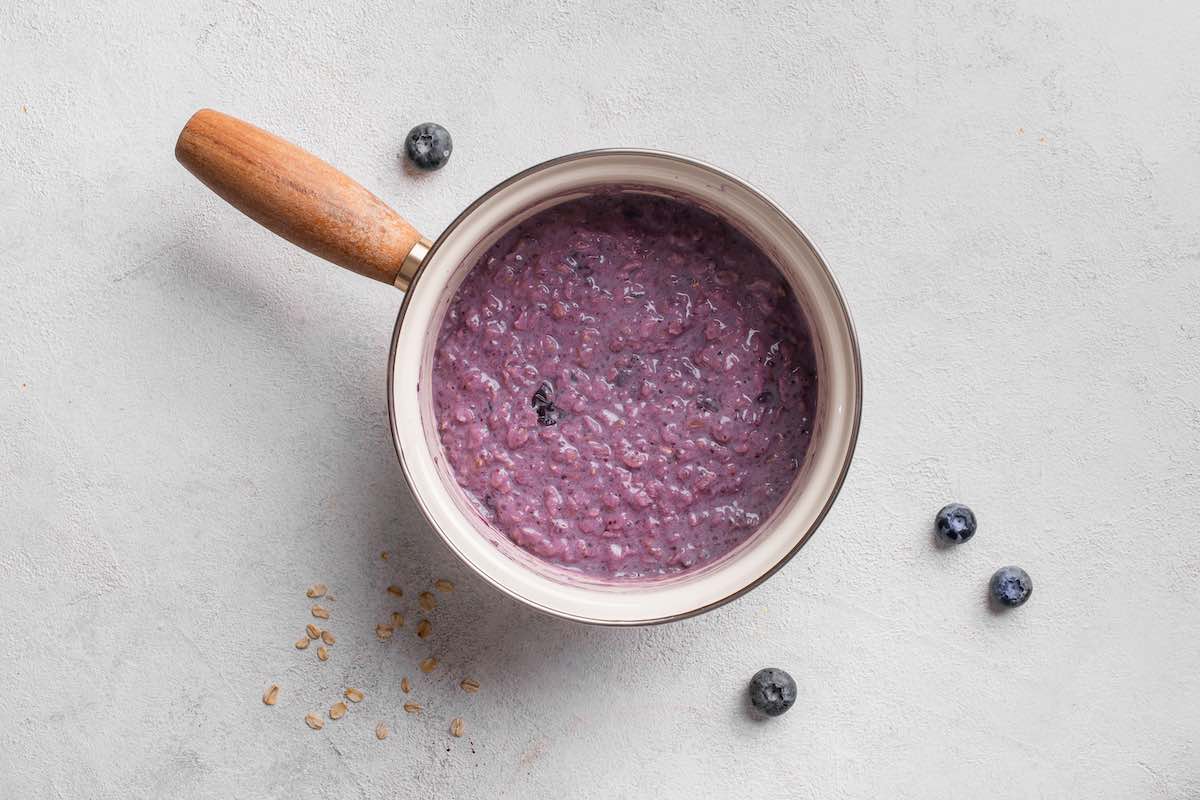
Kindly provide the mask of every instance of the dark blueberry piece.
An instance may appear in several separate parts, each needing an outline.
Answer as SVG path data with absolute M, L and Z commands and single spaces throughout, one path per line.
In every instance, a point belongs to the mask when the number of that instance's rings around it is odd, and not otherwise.
M 553 400 L 554 392 L 553 384 L 549 381 L 543 381 L 532 397 L 531 404 L 537 413 L 539 425 L 548 426 L 555 425 L 561 418 L 561 412 L 554 404 Z
M 976 518 L 971 509 L 961 503 L 951 503 L 942 508 L 936 516 L 936 526 L 939 536 L 946 541 L 957 544 L 968 541 L 975 535 L 977 528 Z
M 756 401 L 761 404 L 767 404 L 771 402 L 773 398 L 773 393 L 769 390 L 765 390 L 756 396 Z
M 407 135 L 405 145 L 406 153 L 411 162 L 420 169 L 432 171 L 442 168 L 450 157 L 453 147 L 452 139 L 449 132 L 442 126 L 435 123 L 423 123 L 413 128 Z
M 779 716 L 788 710 L 795 702 L 797 695 L 797 686 L 793 678 L 785 671 L 775 668 L 766 668 L 757 672 L 752 678 L 749 684 L 749 695 L 753 707 L 767 716 Z
M 1020 606 L 1026 602 L 1032 593 L 1033 589 L 1032 579 L 1026 571 L 1017 566 L 1007 566 L 999 569 L 992 577 L 990 583 L 990 591 L 993 598 L 1002 605 L 1010 607 Z
M 710 397 L 706 396 L 701 396 L 697 398 L 696 403 L 697 408 L 703 411 L 714 413 L 719 412 L 720 408 L 716 401 Z

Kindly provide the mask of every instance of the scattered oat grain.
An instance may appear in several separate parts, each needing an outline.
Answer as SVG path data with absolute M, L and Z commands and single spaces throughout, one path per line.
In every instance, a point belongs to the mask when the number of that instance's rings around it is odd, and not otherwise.
M 462 737 L 464 730 L 464 721 L 460 718 L 455 718 L 451 720 L 450 727 L 450 733 L 456 737 Z
M 481 685 L 475 679 L 469 678 L 464 678 L 460 684 L 461 688 L 468 693 L 475 693 L 479 691 Z
M 405 622 L 404 615 L 400 612 L 392 612 L 392 624 L 396 627 L 400 627 L 404 626 Z
M 308 637 L 315 640 L 321 636 L 322 630 L 314 624 L 310 623 L 306 627 L 306 632 Z
M 421 705 L 414 703 L 405 703 L 403 706 L 404 711 L 407 713 L 419 713 L 421 710 Z
M 386 592 L 394 596 L 401 597 L 403 596 L 403 590 L 399 587 L 395 585 L 389 585 L 386 590 Z
M 325 630 L 321 632 L 321 639 L 324 643 L 328 645 L 332 645 L 336 643 L 336 638 L 330 630 Z
M 321 717 L 314 713 L 310 713 L 305 716 L 305 723 L 313 730 L 322 730 L 324 723 Z
M 280 688 L 277 684 L 272 684 L 266 691 L 263 696 L 263 703 L 269 706 L 272 706 L 276 704 Z
M 329 610 L 319 605 L 314 605 L 311 610 L 312 616 L 321 619 L 329 619 L 330 615 Z
M 318 583 L 309 588 L 306 593 L 307 597 L 312 598 L 319 598 L 325 595 L 327 591 L 326 585 L 322 583 Z
M 317 656 L 320 661 L 325 662 L 329 657 L 329 652 L 327 647 L 322 646 L 317 649 Z
M 389 730 L 385 723 L 381 722 L 377 724 L 375 731 L 375 735 L 378 740 L 385 740 L 389 734 Z
M 401 688 L 403 692 L 407 694 L 411 691 L 411 684 L 408 677 L 404 676 L 401 682 Z
M 311 640 L 306 635 L 297 640 L 295 644 L 296 649 L 304 650 L 308 647 Z
M 450 592 L 454 591 L 454 584 L 450 581 L 446 579 L 439 579 L 435 581 L 434 585 L 437 590 L 443 592 Z
M 431 593 L 427 591 L 419 593 L 419 603 L 422 609 L 426 611 L 430 611 L 436 608 L 437 602 L 435 596 Z
M 361 702 L 364 698 L 364 694 L 356 688 L 350 687 L 343 692 L 345 697 L 352 702 L 356 703 Z
M 381 640 L 388 640 L 394 635 L 394 629 L 392 626 L 381 623 L 376 625 L 376 631 L 377 637 Z
M 418 623 L 417 630 L 417 634 L 419 638 L 423 639 L 427 638 L 432 632 L 432 625 L 427 619 L 423 619 Z
M 337 720 L 343 717 L 347 711 L 347 705 L 343 702 L 339 701 L 332 706 L 328 712 L 330 719 Z
M 431 673 L 438 665 L 438 659 L 431 657 L 421 661 L 419 665 L 420 670 L 424 673 Z

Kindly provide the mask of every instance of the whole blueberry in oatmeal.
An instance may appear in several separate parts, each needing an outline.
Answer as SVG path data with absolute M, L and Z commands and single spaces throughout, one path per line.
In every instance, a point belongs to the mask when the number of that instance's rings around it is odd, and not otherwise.
M 694 206 L 647 194 L 613 191 L 559 204 L 536 214 L 505 234 L 480 258 L 455 295 L 441 326 L 432 373 L 440 439 L 457 481 L 480 515 L 517 545 L 547 561 L 599 578 L 634 578 L 673 574 L 718 558 L 748 538 L 782 501 L 806 456 L 817 399 L 816 363 L 802 313 L 781 275 L 763 252 L 728 224 Z

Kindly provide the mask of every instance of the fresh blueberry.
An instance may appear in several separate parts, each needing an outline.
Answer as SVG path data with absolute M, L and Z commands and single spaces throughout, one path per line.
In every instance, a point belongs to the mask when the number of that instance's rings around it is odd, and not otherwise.
M 936 517 L 936 523 L 937 531 L 941 538 L 951 543 L 958 544 L 968 541 L 975 535 L 977 528 L 976 518 L 971 509 L 964 505 L 957 503 L 951 503 L 940 510 Z
M 554 392 L 554 386 L 548 381 L 543 381 L 533 395 L 531 403 L 537 414 L 539 424 L 545 426 L 555 425 L 561 417 L 561 412 L 554 404 L 553 400 Z
M 407 157 L 417 168 L 430 171 L 439 169 L 445 165 L 451 154 L 453 147 L 452 139 L 449 132 L 442 126 L 435 123 L 423 123 L 413 128 L 407 135 L 405 144 Z
M 1026 602 L 1032 593 L 1033 589 L 1032 579 L 1026 571 L 1017 566 L 1005 566 L 996 571 L 990 582 L 990 591 L 993 598 L 1002 605 L 1010 607 L 1020 606 Z
M 752 678 L 749 684 L 749 695 L 753 707 L 767 716 L 779 716 L 788 710 L 795 702 L 797 695 L 797 686 L 793 678 L 785 671 L 775 668 L 766 668 L 757 672 Z

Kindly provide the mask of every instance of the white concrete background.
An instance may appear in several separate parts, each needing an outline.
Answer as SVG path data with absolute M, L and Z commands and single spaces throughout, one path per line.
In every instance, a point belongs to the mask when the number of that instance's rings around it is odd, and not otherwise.
M 585 798 L 1194 798 L 1200 795 L 1200 192 L 1200 12 L 1194 2 L 1135 2 L 473 3 L 455 7 L 253 2 L 86 4 L 7 0 L 0 5 L 0 790 L 2 798 L 580 797 Z M 646 630 L 597 630 L 538 617 L 470 578 L 435 540 L 405 490 L 385 424 L 385 360 L 400 295 L 293 250 L 221 204 L 172 160 L 173 139 L 190 112 L 206 104 L 243 116 L 309 147 L 363 182 L 433 235 L 482 190 L 530 163 L 581 148 L 629 144 L 691 153 L 747 177 L 796 215 L 836 268 L 860 330 L 868 389 L 859 454 L 842 496 L 822 530 L 785 570 L 747 598 L 697 620 Z M 382 646 L 371 631 L 392 607 L 383 589 L 393 579 L 413 593 L 437 576 L 456 580 L 427 646 L 407 629 Z M 407 175 L 395 157 L 409 126 L 429 118 L 449 126 L 457 147 L 448 169 L 426 178 Z M 799 679 L 800 701 L 785 718 L 761 724 L 743 711 L 745 680 L 763 665 L 785 666 Z M 334 656 L 325 664 L 291 646 L 308 620 L 304 588 L 319 579 L 334 589 Z M 984 603 L 987 576 L 1007 562 L 1026 566 L 1038 587 L 1026 608 L 997 616 Z M 945 500 L 968 501 L 982 520 L 975 541 L 950 551 L 933 546 L 930 518 Z M 303 726 L 304 713 L 328 707 L 347 683 L 363 688 L 368 700 L 319 733 Z M 398 682 L 413 674 L 424 715 L 405 717 Z M 430 651 L 446 665 L 428 680 L 415 667 Z M 453 741 L 445 732 L 452 716 L 464 717 L 469 736 Z M 277 708 L 259 702 L 269 682 L 284 687 Z M 474 697 L 455 688 L 466 673 L 484 685 Z M 380 719 L 395 732 L 382 744 L 371 733 Z

